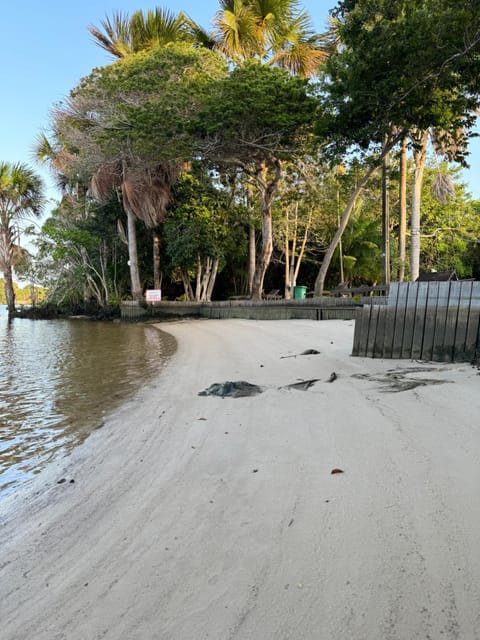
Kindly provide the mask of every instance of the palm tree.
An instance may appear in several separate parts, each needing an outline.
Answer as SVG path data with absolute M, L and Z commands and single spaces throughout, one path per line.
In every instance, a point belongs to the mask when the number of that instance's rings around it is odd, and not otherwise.
M 327 55 L 319 35 L 315 33 L 308 13 L 300 7 L 298 0 L 220 0 L 220 9 L 214 17 L 214 27 L 213 40 L 215 48 L 236 64 L 240 65 L 249 60 L 256 60 L 261 63 L 283 67 L 293 74 L 308 77 L 315 75 L 318 68 Z
M 144 12 L 140 10 L 135 12 L 130 16 L 121 12 L 114 12 L 111 18 L 107 17 L 101 21 L 101 28 L 90 25 L 88 29 L 95 43 L 116 58 L 124 58 L 135 53 L 183 41 L 193 42 L 194 38 L 190 27 L 191 21 L 181 12 L 177 15 L 167 9 L 157 8 Z
M 37 216 L 41 214 L 44 200 L 42 182 L 39 176 L 26 165 L 21 163 L 13 164 L 6 162 L 0 162 L 0 268 L 3 272 L 5 283 L 5 293 L 9 314 L 13 314 L 15 310 L 15 297 L 13 285 L 13 269 L 15 257 L 19 250 L 19 222 L 33 215 Z
M 136 233 L 136 219 L 140 219 L 149 229 L 155 229 L 165 220 L 167 207 L 172 202 L 172 186 L 178 176 L 177 168 L 164 163 L 152 168 L 128 166 L 124 160 L 111 163 L 104 163 L 98 168 L 91 181 L 90 192 L 95 199 L 101 202 L 109 201 L 116 193 L 121 196 L 123 207 L 127 215 L 127 232 L 126 236 L 128 245 L 132 298 L 139 302 L 143 301 L 143 296 L 138 264 Z M 154 233 L 153 241 L 155 280 L 155 286 L 159 288 L 159 268 L 158 235 Z

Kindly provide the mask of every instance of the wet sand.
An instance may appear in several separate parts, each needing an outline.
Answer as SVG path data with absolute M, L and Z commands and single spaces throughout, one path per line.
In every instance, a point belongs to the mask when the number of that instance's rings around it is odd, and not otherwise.
M 480 553 L 478 543 L 480 523 L 480 430 L 478 426 L 480 377 L 473 366 L 350 358 L 354 322 L 332 321 L 229 321 L 186 321 L 161 325 L 178 340 L 178 349 L 167 368 L 70 455 L 45 469 L 28 487 L 0 503 L 0 615 L 2 640 L 154 640 L 410 640 L 414 638 L 473 640 L 480 637 Z M 223 398 L 197 395 L 214 383 L 243 380 L 261 387 L 262 393 L 249 397 Z M 315 380 L 303 390 L 286 386 Z M 319 354 L 298 355 L 311 348 Z

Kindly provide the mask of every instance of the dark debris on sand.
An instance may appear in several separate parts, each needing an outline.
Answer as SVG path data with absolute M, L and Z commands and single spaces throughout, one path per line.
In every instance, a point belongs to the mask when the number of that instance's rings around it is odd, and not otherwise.
M 263 392 L 263 390 L 260 386 L 244 381 L 228 381 L 221 383 L 215 383 L 206 389 L 198 393 L 199 396 L 215 396 L 223 398 L 228 397 L 238 398 L 239 397 L 247 397 L 257 395 Z

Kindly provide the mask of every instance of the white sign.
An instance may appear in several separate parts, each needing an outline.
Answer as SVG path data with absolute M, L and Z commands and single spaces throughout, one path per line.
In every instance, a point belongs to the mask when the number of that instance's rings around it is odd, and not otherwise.
M 161 300 L 161 290 L 151 289 L 153 290 L 146 290 L 146 301 L 149 302 L 160 302 Z

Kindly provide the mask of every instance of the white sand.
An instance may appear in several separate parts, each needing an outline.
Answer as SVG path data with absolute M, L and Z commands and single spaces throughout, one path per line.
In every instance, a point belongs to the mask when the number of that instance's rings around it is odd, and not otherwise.
M 179 350 L 155 380 L 68 457 L 43 472 L 30 487 L 0 505 L 0 636 L 2 640 L 347 640 L 480 639 L 480 376 L 470 365 L 433 365 L 435 371 L 409 375 L 450 381 L 396 393 L 386 393 L 375 380 L 351 377 L 359 373 L 379 374 L 393 368 L 432 368 L 432 364 L 350 358 L 354 322 L 330 321 L 257 322 L 236 320 L 179 322 L 161 326 L 178 338 Z M 264 386 L 266 392 L 254 398 L 199 397 L 196 392 L 224 380 L 244 380 Z M 321 379 L 307 391 L 281 390 L 280 386 L 311 377 Z M 321 355 L 281 358 L 310 348 L 321 350 Z M 334 383 L 325 382 L 334 370 L 339 376 Z M 332 476 L 333 467 L 345 470 Z

